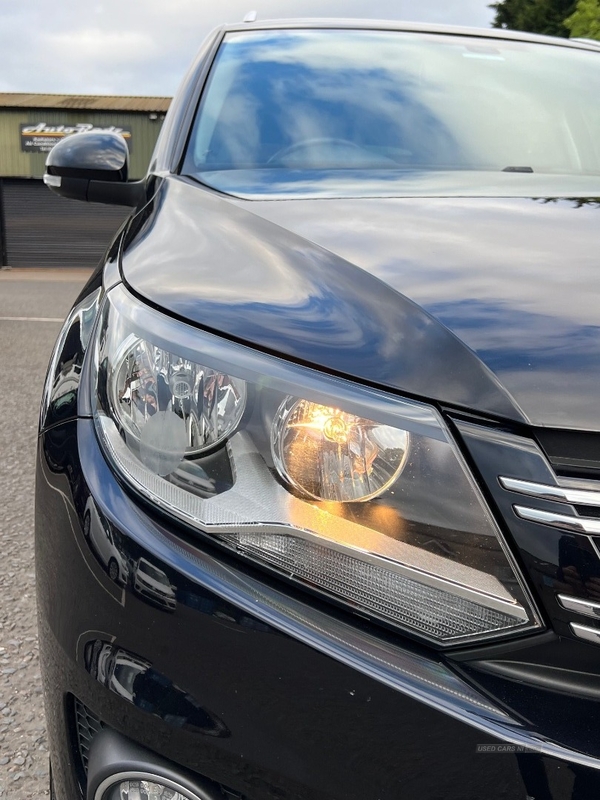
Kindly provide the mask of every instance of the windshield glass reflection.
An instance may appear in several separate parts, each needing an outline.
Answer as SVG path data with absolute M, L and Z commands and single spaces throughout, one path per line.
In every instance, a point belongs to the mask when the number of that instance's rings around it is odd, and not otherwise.
M 407 173 L 429 174 L 428 190 L 435 192 L 438 172 L 442 193 L 447 186 L 442 176 L 449 171 L 482 173 L 485 185 L 490 183 L 489 173 L 507 173 L 520 186 L 532 184 L 532 175 L 553 175 L 560 187 L 560 176 L 600 175 L 600 116 L 595 99 L 600 88 L 600 60 L 597 53 L 571 48 L 483 38 L 384 31 L 327 30 L 231 32 L 222 44 L 200 107 L 183 172 L 201 177 L 207 172 L 212 187 L 235 194 L 238 188 L 232 171 L 246 170 L 242 184 L 253 183 L 248 171 L 265 170 L 293 194 L 298 173 L 303 176 L 303 193 L 327 179 L 329 191 L 335 190 L 335 171 L 353 170 L 353 181 L 363 179 L 384 183 L 381 171 L 402 182 Z M 256 178 L 263 188 L 269 176 L 262 173 Z M 505 192 L 514 191 L 514 181 L 505 181 Z M 477 182 L 470 182 L 470 191 L 477 193 Z

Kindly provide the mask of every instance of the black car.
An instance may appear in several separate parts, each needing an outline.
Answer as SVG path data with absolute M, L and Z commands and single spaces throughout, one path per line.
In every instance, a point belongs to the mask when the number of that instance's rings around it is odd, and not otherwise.
M 59 800 L 417 800 L 584 799 L 597 798 L 600 787 L 600 58 L 597 45 L 516 33 L 380 23 L 316 22 L 229 25 L 210 35 L 170 109 L 145 181 L 127 183 L 127 145 L 114 133 L 75 134 L 59 143 L 48 157 L 46 183 L 65 197 L 131 206 L 131 214 L 73 308 L 55 347 L 42 404 L 37 472 L 36 527 L 40 638 L 54 795 Z M 102 549 L 86 531 L 86 517 L 111 536 Z M 108 545 L 122 569 L 109 574 Z

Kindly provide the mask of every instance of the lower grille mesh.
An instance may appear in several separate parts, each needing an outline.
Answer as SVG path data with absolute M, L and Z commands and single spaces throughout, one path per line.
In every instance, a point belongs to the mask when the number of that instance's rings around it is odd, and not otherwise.
M 88 772 L 89 754 L 92 742 L 95 736 L 106 727 L 97 715 L 77 698 L 73 696 L 73 710 L 80 761 L 80 766 L 83 770 L 84 776 L 83 780 L 84 790 Z M 224 800 L 249 800 L 246 796 L 221 784 L 215 784 L 223 795 Z
M 85 774 L 87 775 L 90 746 L 94 737 L 104 726 L 100 719 L 87 707 L 76 698 L 74 698 L 74 708 L 78 747 L 81 761 Z

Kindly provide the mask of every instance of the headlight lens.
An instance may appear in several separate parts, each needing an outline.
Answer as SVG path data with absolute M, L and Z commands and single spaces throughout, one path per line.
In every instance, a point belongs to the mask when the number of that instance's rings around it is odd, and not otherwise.
M 315 499 L 341 502 L 364 501 L 380 495 L 391 485 L 401 472 L 408 450 L 408 432 L 347 413 L 339 409 L 301 399 L 286 398 L 278 410 L 272 428 L 272 449 L 275 464 L 281 476 L 304 495 Z
M 116 360 L 113 379 L 110 383 L 110 400 L 112 412 L 125 431 L 139 446 L 140 460 L 151 470 L 162 476 L 167 475 L 177 468 L 184 456 L 195 455 L 219 445 L 236 427 L 243 413 L 246 399 L 245 383 L 165 350 L 144 339 L 131 335 L 125 342 L 121 353 Z
M 296 366 L 194 329 L 139 304 L 120 286 L 108 293 L 96 340 L 96 429 L 110 463 L 128 483 L 162 508 L 241 555 L 381 621 L 398 626 L 438 644 L 452 644 L 520 632 L 540 624 L 510 554 L 478 488 L 435 409 Z

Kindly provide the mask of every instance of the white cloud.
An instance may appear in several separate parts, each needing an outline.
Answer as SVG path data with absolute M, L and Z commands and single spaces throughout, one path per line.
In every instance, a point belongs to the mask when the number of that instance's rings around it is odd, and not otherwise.
M 302 17 L 371 17 L 486 27 L 491 23 L 492 15 L 485 0 L 361 0 L 284 0 L 228 0 L 218 3 L 213 0 L 109 0 L 94 4 L 83 3 L 78 0 L 30 0 L 25 4 L 0 4 L 0 51 L 3 55 L 4 69 L 0 79 L 0 91 L 172 95 L 205 36 L 220 23 L 240 21 L 250 9 L 257 9 L 259 19 Z

